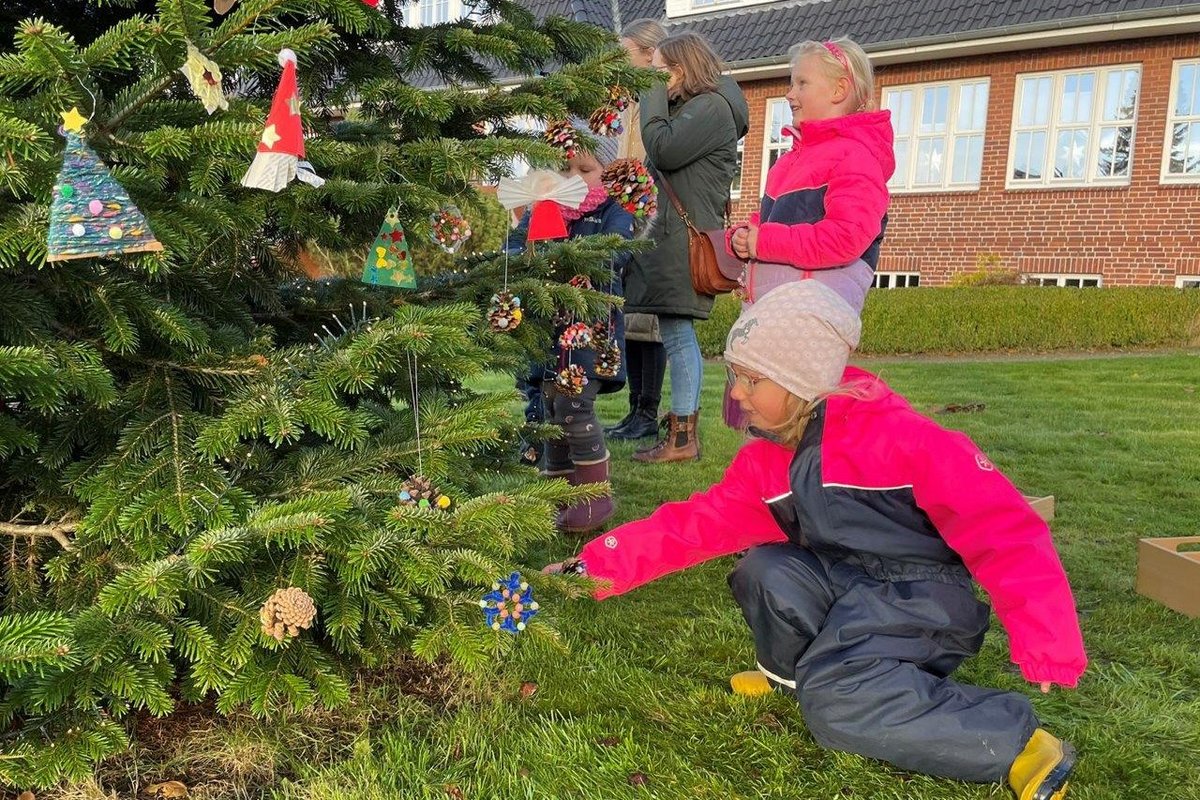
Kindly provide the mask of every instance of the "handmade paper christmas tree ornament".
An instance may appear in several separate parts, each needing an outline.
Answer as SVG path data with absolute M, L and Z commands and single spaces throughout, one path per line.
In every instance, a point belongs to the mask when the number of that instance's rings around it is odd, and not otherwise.
M 305 152 L 297 82 L 295 53 L 287 48 L 280 51 L 278 59 L 283 71 L 254 160 L 241 181 L 242 186 L 278 192 L 295 178 L 315 187 L 321 186 L 325 181 L 315 174 L 308 163 L 302 160 Z
M 398 209 L 394 206 L 388 212 L 377 236 L 365 261 L 362 280 L 365 283 L 403 288 L 416 288 L 417 281 L 408 243 L 398 215 Z
M 560 121 L 549 124 L 544 134 L 545 141 L 563 151 L 565 159 L 569 160 L 575 157 L 578 152 L 580 144 L 578 133 L 574 127 L 567 121 Z
M 494 582 L 491 591 L 485 594 L 478 603 L 483 611 L 486 626 L 497 631 L 504 630 L 514 634 L 526 629 L 529 622 L 539 610 L 539 605 L 533 598 L 531 587 L 523 580 L 518 572 L 512 572 L 508 579 Z
M 457 207 L 451 204 L 446 204 L 431 216 L 431 239 L 449 253 L 454 253 L 471 237 L 472 231 L 469 222 Z
M 490 329 L 495 332 L 511 332 L 519 326 L 523 318 L 520 298 L 505 290 L 496 293 L 492 296 L 487 317 Z
M 448 510 L 452 504 L 450 497 L 436 490 L 430 479 L 420 475 L 415 475 L 402 482 L 397 498 L 402 505 L 416 506 L 420 508 L 436 508 L 442 510 Z
M 164 247 L 155 237 L 142 213 L 88 145 L 75 133 L 68 133 L 63 164 L 53 190 L 48 241 L 48 262 L 143 252 L 161 251 Z
M 222 75 L 219 66 L 200 52 L 193 43 L 187 42 L 187 58 L 181 70 L 187 77 L 193 92 L 202 103 L 207 112 L 211 115 L 218 109 L 227 110 L 228 104 L 221 85 Z
M 650 219 L 656 214 L 658 189 L 653 178 L 640 160 L 634 159 L 620 159 L 610 163 L 602 173 L 602 181 L 608 190 L 609 195 L 638 220 Z
M 566 327 L 559 337 L 558 343 L 563 350 L 581 350 L 593 346 L 593 331 L 592 326 L 584 322 L 577 322 Z
M 566 180 L 556 173 L 545 170 L 534 170 L 519 180 L 501 178 L 497 190 L 497 199 L 507 210 L 530 205 L 530 217 L 527 229 L 527 242 L 566 238 L 568 234 L 561 207 L 578 208 L 587 196 L 589 186 L 577 175 Z
M 570 364 L 557 373 L 555 379 L 556 389 L 564 395 L 573 397 L 580 395 L 588 383 L 588 379 L 583 368 L 576 364 Z

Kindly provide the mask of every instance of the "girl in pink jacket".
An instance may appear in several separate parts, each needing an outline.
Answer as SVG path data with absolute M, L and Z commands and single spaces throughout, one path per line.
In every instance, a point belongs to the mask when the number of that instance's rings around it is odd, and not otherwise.
M 1012 658 L 1025 678 L 1047 693 L 1054 684 L 1074 688 L 1087 663 L 1072 594 L 1046 525 L 1012 485 L 964 434 L 945 430 L 919 413 L 874 375 L 845 365 L 861 331 L 858 315 L 833 290 L 815 280 L 783 284 L 744 310 L 725 345 L 733 395 L 759 438 L 742 447 L 720 483 L 686 501 L 665 504 L 649 517 L 619 527 L 587 544 L 576 558 L 545 569 L 581 573 L 599 581 L 596 599 L 608 598 L 702 561 L 748 549 L 728 580 L 754 636 L 758 669 L 733 676 L 733 691 L 749 695 L 780 689 L 793 694 L 816 741 L 826 746 L 888 761 L 904 769 L 982 783 L 1007 778 L 1020 800 L 1062 798 L 1076 757 L 1071 746 L 1042 729 L 1025 694 L 959 684 L 949 676 L 962 661 L 978 652 L 989 623 L 989 607 L 974 596 L 972 578 L 986 590 L 1009 636 Z
M 860 46 L 845 38 L 827 42 L 806 41 L 791 48 L 791 84 L 786 97 L 792 112 L 792 124 L 782 131 L 793 138 L 793 146 L 770 168 L 759 212 L 752 215 L 748 224 L 727 230 L 727 243 L 732 254 L 747 261 L 741 289 L 745 301 L 752 302 L 781 282 L 812 278 L 826 283 L 860 313 L 872 280 L 883 238 L 889 199 L 887 184 L 895 168 L 890 112 L 873 110 L 874 84 L 872 66 Z

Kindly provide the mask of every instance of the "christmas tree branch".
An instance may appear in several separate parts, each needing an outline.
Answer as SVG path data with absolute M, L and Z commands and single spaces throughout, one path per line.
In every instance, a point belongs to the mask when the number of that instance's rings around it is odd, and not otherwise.
M 66 534 L 74 531 L 78 526 L 78 522 L 61 522 L 54 524 L 26 524 L 0 523 L 0 533 L 15 537 L 28 538 L 50 537 L 54 539 L 66 550 L 72 550 L 73 546 Z

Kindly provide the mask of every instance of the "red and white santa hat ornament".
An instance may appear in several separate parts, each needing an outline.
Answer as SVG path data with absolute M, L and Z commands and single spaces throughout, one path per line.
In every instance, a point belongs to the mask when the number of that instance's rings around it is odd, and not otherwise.
M 242 186 L 279 192 L 294 178 L 316 187 L 321 186 L 325 181 L 313 172 L 310 164 L 303 160 L 305 153 L 296 70 L 296 54 L 291 50 L 286 48 L 280 51 L 278 58 L 283 70 L 258 147 L 257 154 L 241 181 Z

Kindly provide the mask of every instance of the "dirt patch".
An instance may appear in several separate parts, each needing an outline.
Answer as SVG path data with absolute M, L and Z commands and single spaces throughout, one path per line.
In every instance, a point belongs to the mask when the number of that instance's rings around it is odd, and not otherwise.
M 471 688 L 446 662 L 428 663 L 411 656 L 402 656 L 377 669 L 361 670 L 352 679 L 351 703 L 336 709 L 317 709 L 273 720 L 260 720 L 243 711 L 221 716 L 212 697 L 198 703 L 179 702 L 174 712 L 161 719 L 141 710 L 128 718 L 127 725 L 133 745 L 130 750 L 99 765 L 92 780 L 38 795 L 49 800 L 90 800 L 102 798 L 148 798 L 147 786 L 173 780 L 184 784 L 193 800 L 264 797 L 283 780 L 299 778 L 300 767 L 336 762 L 350 756 L 355 741 L 404 715 L 422 712 L 434 717 L 448 712 L 470 696 Z

